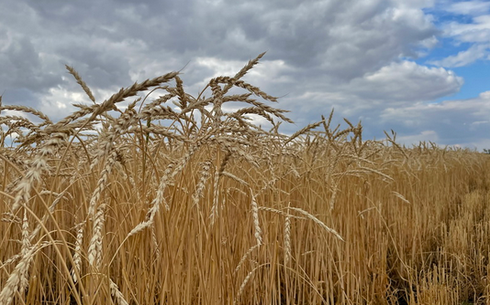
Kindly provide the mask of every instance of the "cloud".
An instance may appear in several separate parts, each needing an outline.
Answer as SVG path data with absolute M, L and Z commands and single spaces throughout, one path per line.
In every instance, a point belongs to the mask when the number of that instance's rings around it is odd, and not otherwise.
M 116 57 L 144 57 L 125 48 L 133 43 L 146 45 L 140 51 L 155 58 L 160 51 L 167 56 L 172 55 L 183 63 L 198 56 L 216 57 L 226 60 L 245 60 L 268 49 L 273 60 L 277 59 L 284 60 L 293 66 L 308 68 L 320 65 L 325 68 L 331 68 L 330 74 L 344 73 L 348 76 L 357 76 L 380 67 L 401 55 L 412 55 L 413 45 L 431 38 L 438 32 L 420 8 L 407 8 L 398 2 L 382 0 L 356 1 L 352 0 L 312 1 L 245 1 L 232 7 L 228 1 L 208 1 L 166 2 L 154 1 L 150 3 L 137 4 L 130 1 L 118 2 L 117 6 L 111 1 L 88 1 L 83 3 L 53 2 L 21 2 L 35 17 L 27 21 L 24 32 L 28 29 L 38 28 L 37 32 L 46 38 L 52 50 L 58 53 L 60 48 L 64 49 L 63 56 L 68 60 L 82 60 L 77 54 L 85 54 L 84 60 L 92 58 L 91 53 L 104 51 Z M 68 51 L 75 51 L 71 57 Z M 95 66 L 100 63 L 88 64 Z
M 194 87 L 227 67 L 235 73 L 246 61 L 267 50 L 262 67 L 278 69 L 271 82 L 252 73 L 249 79 L 264 82 L 263 88 L 275 88 L 279 95 L 291 92 L 291 85 L 298 85 L 300 90 L 307 90 L 311 83 L 313 87 L 324 85 L 328 89 L 338 84 L 360 78 L 369 73 L 373 73 L 402 57 L 418 57 L 420 50 L 434 45 L 438 31 L 433 24 L 431 16 L 424 14 L 422 7 L 431 5 L 431 1 L 412 2 L 383 0 L 279 1 L 266 1 L 250 0 L 231 5 L 229 1 L 200 1 L 172 2 L 152 1 L 141 3 L 107 0 L 102 1 L 88 0 L 84 2 L 45 1 L 41 2 L 5 0 L 7 9 L 0 12 L 0 29 L 9 29 L 0 34 L 1 45 L 8 46 L 0 55 L 0 64 L 13 72 L 0 75 L 1 84 L 9 88 L 27 88 L 40 95 L 60 86 L 67 90 L 77 90 L 77 85 L 66 74 L 64 64 L 72 65 L 93 90 L 116 90 L 131 83 L 185 67 L 185 80 Z M 276 84 L 280 73 L 281 81 Z
M 365 77 L 353 80 L 347 91 L 354 92 L 360 97 L 382 100 L 386 103 L 398 104 L 402 103 L 422 101 L 428 101 L 458 92 L 463 83 L 463 79 L 455 75 L 454 72 L 441 68 L 431 68 L 419 65 L 411 61 L 403 61 L 399 62 L 394 62 L 373 73 L 368 73 Z
M 486 1 L 462 1 L 460 2 L 452 3 L 443 8 L 448 12 L 455 14 L 464 15 L 479 15 L 485 12 L 490 11 L 490 3 Z
M 478 16 L 472 18 L 470 23 L 450 22 L 443 25 L 444 34 L 449 37 L 453 37 L 455 39 L 460 42 L 469 42 L 484 43 L 490 41 L 490 14 L 487 14 Z
M 443 101 L 437 104 L 430 104 L 418 103 L 403 107 L 385 109 L 380 117 L 380 126 L 392 126 L 391 128 L 395 130 L 402 130 L 400 139 L 407 139 L 411 141 L 426 132 L 431 130 L 432 139 L 441 145 L 457 145 L 463 147 L 476 147 L 483 148 L 482 144 L 488 145 L 489 141 L 483 140 L 487 138 L 488 131 L 490 124 L 488 117 L 490 117 L 490 91 L 481 93 L 478 97 L 462 100 Z
M 462 67 L 471 65 L 478 61 L 486 61 L 490 59 L 490 2 L 486 1 L 458 1 L 454 2 L 446 1 L 442 1 L 437 7 L 442 11 L 439 15 L 440 22 L 440 27 L 443 32 L 442 39 L 449 46 L 444 48 L 451 48 L 451 46 L 459 50 L 458 54 L 452 54 L 440 59 L 432 59 L 427 62 L 431 64 L 446 67 Z
M 410 61 L 401 61 L 392 63 L 374 72 L 366 74 L 349 82 L 339 84 L 329 81 L 327 77 L 321 78 L 314 83 L 301 87 L 292 83 L 285 84 L 290 90 L 289 94 L 280 101 L 285 109 L 294 109 L 298 124 L 309 124 L 313 118 L 318 121 L 320 114 L 328 114 L 332 108 L 335 108 L 337 115 L 355 120 L 361 119 L 368 124 L 378 124 L 380 114 L 387 109 L 392 108 L 396 109 L 411 106 L 417 103 L 427 103 L 435 99 L 457 92 L 463 84 L 463 79 L 455 75 L 452 71 L 441 68 L 422 66 Z M 298 91 L 293 88 L 300 88 Z M 377 131 L 382 132 L 383 128 Z
M 256 67 L 245 76 L 245 80 L 272 95 L 281 97 L 278 107 L 291 110 L 290 116 L 299 125 L 286 127 L 285 132 L 297 129 L 336 108 L 336 120 L 346 117 L 353 121 L 360 119 L 368 126 L 366 137 L 382 135 L 382 130 L 396 129 L 404 139 L 436 139 L 444 143 L 464 143 L 463 132 L 472 132 L 481 137 L 486 124 L 485 95 L 466 101 L 448 101 L 435 106 L 428 102 L 458 92 L 464 80 L 446 67 L 464 66 L 487 56 L 488 45 L 484 43 L 433 63 L 442 67 L 427 67 L 415 61 L 439 44 L 439 38 L 443 32 L 458 43 L 488 41 L 490 17 L 476 12 L 485 9 L 485 2 L 470 2 L 449 6 L 448 12 L 458 9 L 472 18 L 469 24 L 455 22 L 443 24 L 442 31 L 435 26 L 437 16 L 426 12 L 436 1 L 372 0 L 314 0 L 228 1 L 224 0 L 152 1 L 143 2 L 104 0 L 88 0 L 83 2 L 6 0 L 0 13 L 0 86 L 6 91 L 3 103 L 24 103 L 34 107 L 39 106 L 55 121 L 72 111 L 71 102 L 89 102 L 77 84 L 64 68 L 65 64 L 73 66 L 88 84 L 100 103 L 121 87 L 175 70 L 181 70 L 186 90 L 197 95 L 210 78 L 221 74 L 234 75 L 248 61 L 264 51 L 266 55 Z M 467 140 L 476 143 L 477 137 Z
M 44 54 L 36 49 L 30 38 L 20 35 L 13 37 L 9 37 L 3 40 L 2 52 L 0 52 L 0 68 L 7 73 L 0 73 L 0 83 L 3 90 L 14 88 L 26 88 L 37 91 L 41 91 L 54 85 L 60 80 L 60 76 L 56 76 L 46 69 L 46 63 L 44 60 Z
M 458 52 L 456 55 L 449 56 L 441 60 L 433 61 L 428 62 L 432 64 L 445 67 L 459 67 L 466 66 L 475 62 L 482 59 L 486 59 L 490 53 L 489 52 L 490 48 L 490 44 L 475 44 L 466 50 Z
M 408 147 L 410 147 L 414 145 L 418 145 L 421 142 L 431 142 L 436 143 L 440 142 L 439 136 L 438 135 L 436 131 L 432 130 L 424 130 L 417 134 L 408 135 L 395 138 L 397 143 L 402 143 Z

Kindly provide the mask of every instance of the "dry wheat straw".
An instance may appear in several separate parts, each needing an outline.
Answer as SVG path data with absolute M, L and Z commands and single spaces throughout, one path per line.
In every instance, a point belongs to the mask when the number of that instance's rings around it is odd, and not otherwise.
M 219 183 L 222 176 L 225 168 L 232 154 L 233 153 L 229 150 L 228 149 L 221 163 L 219 168 L 214 176 L 214 183 L 213 187 L 214 191 L 213 200 L 213 204 L 211 210 L 210 217 L 209 215 L 210 220 L 210 224 L 213 225 L 220 214 L 221 206 L 219 188 Z
M 395 191 L 392 191 L 392 195 L 393 194 L 398 198 L 402 200 L 402 201 L 406 203 L 411 204 L 411 202 L 405 198 L 406 197 L 401 194 Z
M 364 170 L 370 172 L 375 173 L 390 181 L 394 181 L 394 179 L 388 175 L 385 174 L 380 171 L 376 170 L 376 169 L 360 166 L 359 167 L 360 170 Z
M 261 206 L 257 208 L 259 209 L 259 210 L 268 212 L 278 214 L 285 217 L 289 217 L 291 219 L 295 219 L 306 220 L 307 218 L 301 216 L 297 216 L 284 211 L 269 207 Z M 288 207 L 284 209 L 289 211 L 289 205 Z
M 226 171 L 223 171 L 222 174 L 222 176 L 230 178 L 236 181 L 245 186 L 249 186 L 249 184 L 244 180 L 235 175 L 230 173 Z
M 196 151 L 200 145 L 200 142 L 195 145 L 190 147 L 187 152 L 180 160 L 174 168 L 174 164 L 170 163 L 165 171 L 163 176 L 158 187 L 156 196 L 151 203 L 151 206 L 147 213 L 146 220 L 139 224 L 129 232 L 128 237 L 132 236 L 153 225 L 154 221 L 154 218 L 160 209 L 160 206 L 163 201 L 166 211 L 170 211 L 170 207 L 167 203 L 165 199 L 164 193 L 168 183 L 172 181 L 175 175 L 182 171 L 189 160 Z
M 339 233 L 338 233 L 334 230 L 330 228 L 317 218 L 309 213 L 299 208 L 293 207 L 289 207 L 289 209 L 299 212 L 304 215 L 308 218 L 312 220 L 316 223 L 322 227 L 328 232 L 333 234 L 334 236 L 343 241 L 345 241 L 340 235 Z
M 248 249 L 247 251 L 242 257 L 234 271 L 235 275 L 238 272 L 245 261 L 248 257 L 253 251 L 254 250 L 261 246 L 260 244 L 256 244 Z
M 57 196 L 55 199 L 48 208 L 47 213 L 45 213 L 30 234 L 29 239 L 31 243 L 37 235 L 41 230 L 48 219 L 49 219 L 55 208 L 59 203 L 60 201 L 64 196 L 64 194 L 68 191 L 68 187 L 66 189 L 61 192 L 63 193 L 57 194 L 51 191 L 47 191 L 47 192 L 56 196 Z
M 270 265 L 270 263 L 265 263 L 256 267 L 251 271 L 249 272 L 240 286 L 240 287 L 236 296 L 233 304 L 236 304 L 240 298 L 247 284 L 252 277 L 255 273 L 259 269 Z

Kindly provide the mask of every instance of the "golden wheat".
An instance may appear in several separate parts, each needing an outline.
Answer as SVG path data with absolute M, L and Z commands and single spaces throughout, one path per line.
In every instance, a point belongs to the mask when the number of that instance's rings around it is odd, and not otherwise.
M 364 304 L 484 304 L 490 302 L 489 258 L 490 240 L 490 180 L 488 156 L 469 150 L 438 147 L 431 142 L 409 148 L 396 143 L 396 132 L 386 133 L 386 141 L 363 140 L 362 126 L 345 119 L 345 125 L 332 126 L 334 112 L 288 136 L 278 131 L 282 122 L 291 122 L 284 112 L 267 104 L 278 100 L 243 79 L 264 54 L 260 54 L 233 76 L 215 77 L 196 97 L 186 92 L 183 80 L 176 71 L 124 88 L 99 104 L 90 89 L 73 67 L 65 67 L 87 95 L 88 103 L 76 104 L 77 110 L 57 122 L 29 107 L 3 105 L 0 97 L 0 298 L 0 304 Z M 258 115 L 272 124 L 268 131 L 254 124 L 251 115 Z M 228 103 L 241 103 L 242 107 L 228 112 Z

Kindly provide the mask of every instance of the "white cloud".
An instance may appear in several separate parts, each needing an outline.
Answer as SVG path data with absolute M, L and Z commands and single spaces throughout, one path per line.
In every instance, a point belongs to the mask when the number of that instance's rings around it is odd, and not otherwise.
M 490 9 L 490 2 L 484 1 L 462 1 L 460 2 L 452 3 L 444 8 L 445 10 L 454 14 L 473 15 L 479 15 L 483 13 L 488 12 Z
M 390 126 L 395 130 L 400 130 L 400 137 L 403 141 L 424 138 L 438 143 L 441 145 L 458 145 L 462 147 L 477 147 L 480 149 L 488 147 L 488 137 L 490 110 L 490 91 L 482 93 L 477 97 L 469 99 L 444 101 L 436 104 L 431 104 L 417 103 L 403 107 L 385 109 L 380 117 L 382 126 Z M 427 131 L 433 131 L 428 134 Z
M 370 73 L 361 78 L 353 80 L 349 86 L 349 91 L 357 93 L 360 96 L 382 100 L 386 103 L 392 103 L 424 101 L 428 101 L 457 92 L 463 83 L 463 79 L 455 75 L 452 71 L 441 68 L 431 68 L 419 65 L 414 62 L 408 61 L 394 62 L 373 73 Z
M 428 102 L 457 92 L 463 84 L 463 79 L 455 75 L 452 71 L 441 68 L 422 66 L 410 61 L 402 61 L 392 63 L 372 73 L 368 73 L 349 82 L 339 83 L 331 83 L 324 79 L 318 79 L 315 84 L 309 84 L 301 94 L 289 96 L 282 100 L 286 101 L 286 108 L 302 112 L 301 117 L 306 117 L 314 115 L 318 118 L 320 108 L 320 114 L 328 113 L 334 107 L 339 115 L 351 118 L 370 118 L 376 123 L 381 113 L 390 108 L 396 109 L 413 105 L 417 103 Z M 290 84 L 290 88 L 294 88 L 294 84 Z
M 396 137 L 397 143 L 403 144 L 409 147 L 413 145 L 417 145 L 421 142 L 432 142 L 436 143 L 440 142 L 440 139 L 436 131 L 432 130 L 424 130 L 417 134 L 413 134 L 404 136 L 400 136 Z
M 44 95 L 41 99 L 41 104 L 39 110 L 44 113 L 53 118 L 53 116 L 59 118 L 68 116 L 72 112 L 77 109 L 71 105 L 77 103 L 87 103 L 89 100 L 83 92 L 78 92 L 68 91 L 67 88 L 59 87 L 57 88 L 52 88 L 49 90 L 49 94 Z
M 342 79 L 347 80 L 362 76 L 366 73 L 373 72 L 395 60 L 401 57 L 417 57 L 421 50 L 414 49 L 414 45 L 423 49 L 434 46 L 434 37 L 437 32 L 432 22 L 432 17 L 423 13 L 419 8 L 407 7 L 400 3 L 392 6 L 381 6 L 380 2 L 369 1 L 370 8 L 362 10 L 350 9 L 344 14 L 342 19 L 338 18 L 339 23 L 332 25 L 328 33 L 331 42 L 321 54 L 323 60 L 321 67 Z M 366 11 L 372 14 L 367 16 Z M 359 3 L 359 7 L 364 6 Z
M 448 67 L 460 67 L 468 65 L 473 63 L 481 59 L 485 59 L 489 54 L 490 44 L 475 44 L 466 50 L 458 52 L 456 55 L 449 56 L 441 60 L 428 62 L 439 66 Z
M 489 60 L 490 38 L 490 2 L 486 1 L 462 1 L 446 4 L 441 4 L 440 8 L 445 11 L 451 14 L 451 22 L 442 22 L 441 27 L 444 34 L 444 38 L 454 45 L 459 47 L 463 46 L 466 48 L 457 53 L 438 60 L 431 60 L 431 64 L 447 67 L 461 67 L 470 65 L 479 60 Z
M 490 41 L 490 14 L 473 17 L 471 23 L 467 23 L 451 22 L 443 25 L 442 27 L 446 36 L 455 38 L 460 42 L 475 42 L 484 43 Z

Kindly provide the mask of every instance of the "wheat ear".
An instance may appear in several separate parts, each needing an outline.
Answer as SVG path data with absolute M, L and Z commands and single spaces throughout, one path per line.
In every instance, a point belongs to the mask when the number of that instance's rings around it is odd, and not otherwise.
M 75 244 L 75 248 L 73 256 L 73 261 L 74 265 L 71 271 L 71 273 L 74 283 L 78 282 L 78 278 L 77 274 L 80 274 L 81 268 L 81 249 L 83 240 L 84 232 L 84 228 L 85 222 L 83 222 L 76 225 L 77 230 L 77 234 Z
M 284 246 L 285 250 L 284 263 L 285 265 L 289 262 L 291 254 L 291 219 L 289 211 L 290 203 L 288 203 L 287 216 L 285 217 L 284 236 Z
M 166 210 L 170 210 L 170 206 L 166 202 L 164 196 L 164 192 L 168 183 L 172 180 L 177 173 L 181 171 L 200 145 L 201 144 L 197 143 L 190 147 L 188 151 L 181 159 L 177 166 L 173 169 L 174 164 L 172 163 L 168 166 L 161 180 L 158 188 L 156 197 L 152 200 L 150 208 L 147 213 L 146 220 L 140 223 L 134 228 L 130 231 L 127 237 L 134 235 L 143 230 L 153 225 L 154 219 L 157 213 L 160 209 L 160 204 L 164 201 Z
M 37 249 L 35 246 L 31 246 L 25 253 L 25 255 L 23 256 L 10 275 L 4 287 L 0 293 L 0 305 L 9 305 L 11 304 L 16 293 L 21 290 L 24 290 L 26 284 L 25 279 L 31 262 Z
M 255 231 L 254 235 L 257 241 L 257 245 L 261 246 L 262 242 L 262 235 L 261 237 L 262 231 L 260 227 L 259 218 L 258 210 L 259 211 L 255 196 L 250 188 L 251 196 L 251 203 L 252 213 L 254 225 L 254 231 Z
M 113 282 L 111 278 L 110 281 L 110 287 L 111 295 L 115 298 L 118 305 L 129 305 L 129 304 L 124 297 L 124 296 L 119 289 L 116 283 Z
M 93 235 L 91 239 L 88 251 L 88 256 L 89 264 L 94 267 L 99 268 L 101 263 L 103 235 L 102 232 L 105 219 L 105 210 L 106 204 L 101 204 L 97 210 L 93 224 Z

